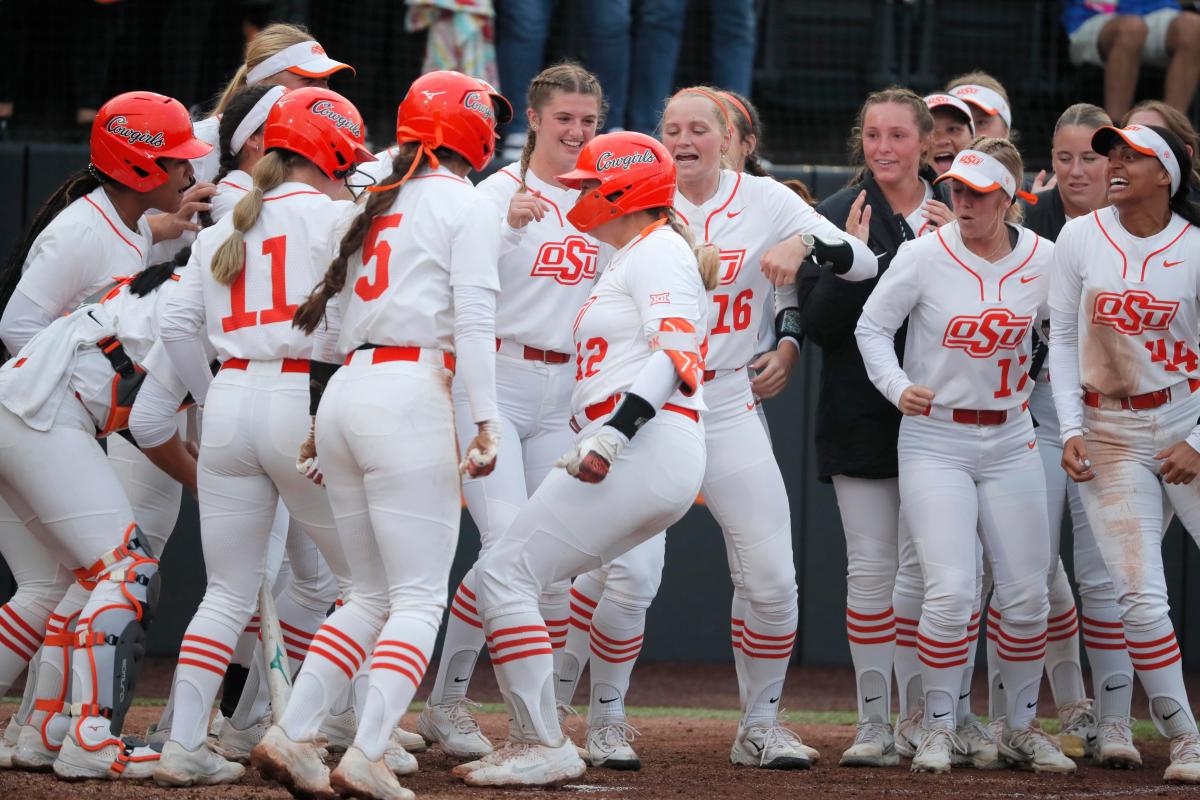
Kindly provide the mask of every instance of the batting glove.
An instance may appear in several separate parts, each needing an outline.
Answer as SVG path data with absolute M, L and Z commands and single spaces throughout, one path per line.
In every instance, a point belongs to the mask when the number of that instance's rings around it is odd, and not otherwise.
M 569 474 L 586 483 L 598 483 L 606 477 L 612 465 L 629 443 L 629 439 L 619 431 L 609 425 L 604 425 L 591 435 L 576 444 L 575 448 L 557 461 L 556 466 L 565 468 Z
M 315 417 L 311 425 L 308 437 L 300 446 L 300 451 L 296 464 L 297 471 L 302 475 L 312 481 L 319 486 L 323 486 L 323 474 L 320 469 L 316 451 L 315 436 Z
M 494 469 L 501 438 L 501 424 L 499 420 L 486 420 L 478 423 L 478 432 L 468 447 L 466 454 L 459 466 L 460 473 L 474 478 L 483 477 L 491 473 Z

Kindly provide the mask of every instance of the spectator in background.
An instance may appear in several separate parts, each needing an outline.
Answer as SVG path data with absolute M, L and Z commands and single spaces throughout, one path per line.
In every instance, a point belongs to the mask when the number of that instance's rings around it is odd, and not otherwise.
M 1074 65 L 1090 64 L 1104 68 L 1104 106 L 1112 118 L 1117 119 L 1127 113 L 1133 102 L 1142 63 L 1166 69 L 1164 101 L 1186 114 L 1200 82 L 1200 15 L 1181 11 L 1178 0 L 1109 0 L 1065 0 L 1062 20 L 1070 40 L 1070 60 Z
M 406 30 L 413 32 L 428 29 L 428 35 L 422 73 L 442 70 L 454 70 L 484 80 L 493 85 L 499 82 L 495 56 L 493 20 L 494 12 L 492 0 L 406 0 L 408 10 L 405 20 Z

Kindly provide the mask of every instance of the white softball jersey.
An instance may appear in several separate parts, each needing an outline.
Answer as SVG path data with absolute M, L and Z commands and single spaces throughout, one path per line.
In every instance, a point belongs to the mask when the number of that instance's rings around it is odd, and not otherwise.
M 1066 223 L 1055 246 L 1056 261 L 1050 298 L 1051 324 L 1049 361 L 1063 441 L 1079 434 L 1082 427 L 1082 401 L 1079 387 L 1117 399 L 1153 392 L 1200 376 L 1200 234 L 1184 219 L 1175 214 L 1163 230 L 1153 236 L 1140 239 L 1122 228 L 1116 208 L 1107 207 Z
M 217 184 L 216 191 L 211 200 L 211 217 L 214 222 L 218 221 L 232 212 L 237 203 L 246 195 L 253 186 L 253 179 L 251 175 L 242 170 L 232 170 Z
M 542 180 L 529 170 L 525 177 L 529 191 L 537 192 L 551 207 L 541 221 L 533 221 L 518 230 L 510 227 L 507 221 L 509 203 L 520 187 L 520 164 L 514 163 L 496 172 L 478 185 L 479 192 L 496 204 L 500 217 L 501 236 L 499 266 L 500 295 L 496 318 L 496 337 L 541 349 L 570 354 L 572 350 L 571 326 L 575 315 L 589 294 L 598 274 L 611 256 L 613 250 L 574 228 L 565 218 L 581 192 L 558 187 Z
M 500 289 L 497 274 L 499 235 L 494 206 L 468 181 L 441 167 L 414 175 L 405 184 L 389 209 L 374 219 L 360 252 L 351 256 L 344 290 L 337 299 L 341 316 L 337 349 L 344 355 L 365 344 L 420 347 L 454 353 L 454 325 L 453 286 L 473 286 L 494 291 Z
M 650 342 L 660 331 L 662 320 L 673 318 L 692 324 L 698 345 L 707 328 L 705 292 L 695 258 L 684 239 L 663 224 L 655 224 L 616 252 L 573 322 L 577 369 L 571 410 L 576 414 L 631 387 L 654 351 Z M 687 397 L 677 389 L 669 402 L 680 407 L 704 411 L 701 389 Z
M 737 369 L 749 363 L 757 353 L 760 321 L 773 287 L 760 269 L 760 259 L 767 250 L 795 234 L 809 233 L 828 240 L 848 240 L 855 249 L 855 268 L 843 278 L 861 280 L 874 276 L 877 266 L 875 257 L 866 245 L 842 231 L 815 211 L 788 188 L 773 179 L 722 170 L 715 195 L 700 205 L 694 205 L 677 191 L 674 208 L 695 234 L 698 241 L 716 244 L 720 249 L 719 285 L 709 293 L 709 319 L 707 368 L 711 370 Z
M 1045 315 L 1054 244 L 1025 228 L 1018 228 L 1018 239 L 1011 253 L 993 263 L 973 254 L 962 241 L 957 221 L 938 228 L 935 232 L 903 244 L 866 303 L 856 333 L 868 375 L 880 392 L 897 406 L 904 390 L 917 383 L 935 391 L 934 405 L 954 409 L 981 410 L 1010 410 L 1024 405 L 1035 384 L 1028 374 L 1032 348 L 1031 327 Z M 907 318 L 908 326 L 903 369 L 896 359 L 893 342 L 895 333 Z
M 73 202 L 53 219 L 35 240 L 23 266 L 23 274 L 15 290 L 44 311 L 46 318 L 36 325 L 17 326 L 21 330 L 5 331 L 5 340 L 13 351 L 19 350 L 34 334 L 55 317 L 71 311 L 97 291 L 112 283 L 115 276 L 131 276 L 145 268 L 153 236 L 145 217 L 139 218 L 137 231 L 131 230 L 121 219 L 102 186 Z
M 201 232 L 194 243 L 188 268 L 183 270 L 181 284 L 164 307 L 161 324 L 166 339 L 188 339 L 203 328 L 222 362 L 234 357 L 251 360 L 308 359 L 312 351 L 312 338 L 292 326 L 293 315 L 325 273 L 340 238 L 340 225 L 353 209 L 351 201 L 335 201 L 304 183 L 287 182 L 266 193 L 258 221 L 244 235 L 246 264 L 230 287 L 217 282 L 212 275 L 212 258 L 234 230 L 230 215 Z

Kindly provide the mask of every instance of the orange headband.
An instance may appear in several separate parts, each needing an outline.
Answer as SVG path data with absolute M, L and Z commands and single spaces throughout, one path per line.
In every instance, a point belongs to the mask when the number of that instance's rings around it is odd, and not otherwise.
M 725 120 L 726 124 L 727 132 L 732 133 L 733 127 L 727 107 L 717 96 L 703 89 L 696 87 L 690 87 L 682 89 L 676 93 L 676 97 L 685 93 L 693 93 L 701 95 L 713 102 L 721 112 Z
M 753 118 L 750 114 L 747 108 L 735 95 L 730 92 L 722 92 L 722 96 L 724 97 L 739 110 L 746 120 L 752 134 L 754 125 Z

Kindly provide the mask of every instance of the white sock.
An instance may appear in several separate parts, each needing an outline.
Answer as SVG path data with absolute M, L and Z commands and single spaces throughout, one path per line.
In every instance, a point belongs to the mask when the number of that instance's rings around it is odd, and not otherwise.
M 443 705 L 452 703 L 465 697 L 480 653 L 485 643 L 482 621 L 478 613 L 475 593 L 470 587 L 475 584 L 473 567 L 460 583 L 451 604 L 438 667 L 433 686 L 427 702 L 432 705 Z
M 856 676 L 857 698 L 859 720 L 885 723 L 890 722 L 891 676 L 894 659 L 896 628 L 893 609 L 855 608 L 848 605 L 846 611 L 847 636 Z
M 591 624 L 591 686 L 589 710 L 589 726 L 594 726 L 602 718 L 625 719 L 624 700 L 635 664 L 642 647 L 647 609 L 618 601 L 605 593 L 596 607 Z
M 415 619 L 392 613 L 385 624 L 372 653 L 369 682 L 366 700 L 358 715 L 359 723 L 355 743 L 369 760 L 376 761 L 382 758 L 392 733 L 412 700 L 424 676 L 436 640 L 437 628 L 424 619 Z
M 798 621 L 798 608 L 794 600 L 786 604 L 773 607 L 749 601 L 742 637 L 742 651 L 745 658 L 746 688 L 746 701 L 743 708 L 742 724 L 746 727 L 759 722 L 770 722 L 777 719 L 784 681 L 794 646 Z

